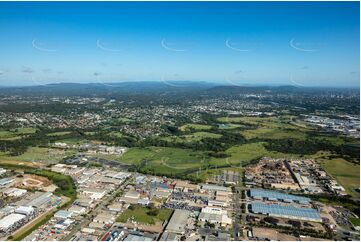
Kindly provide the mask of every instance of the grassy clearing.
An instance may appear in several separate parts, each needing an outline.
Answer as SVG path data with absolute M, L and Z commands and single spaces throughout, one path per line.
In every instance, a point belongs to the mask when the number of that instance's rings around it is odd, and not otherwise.
M 222 129 L 225 130 L 234 129 L 242 127 L 246 127 L 244 125 L 236 124 L 230 124 L 232 123 L 226 124 L 222 123 L 218 125 L 218 128 L 222 130 Z
M 173 136 L 163 137 L 160 139 L 170 142 L 174 142 L 178 143 L 189 142 L 201 141 L 202 139 L 209 138 L 219 138 L 223 135 L 208 132 L 200 131 L 201 132 L 196 132 L 191 134 L 179 136 Z
M 137 205 L 130 205 L 132 206 L 125 211 L 117 218 L 117 222 L 125 223 L 130 219 L 139 223 L 146 224 L 154 224 L 159 221 L 161 222 L 165 221 L 169 219 L 172 213 L 172 210 L 166 209 L 161 209 L 144 207 Z
M 255 138 L 276 139 L 294 138 L 295 139 L 306 139 L 307 136 L 305 132 L 303 132 L 296 130 L 288 130 L 277 128 L 260 127 L 260 128 L 241 131 L 241 133 L 245 138 L 250 139 Z
M 23 136 L 35 133 L 36 132 L 36 128 L 17 128 L 19 129 L 5 130 L 0 130 L 0 140 L 12 140 L 19 139 Z
M 61 131 L 63 132 L 58 132 L 48 133 L 47 136 L 61 136 L 73 133 L 69 131 Z
M 360 226 L 360 219 L 355 217 L 350 218 L 349 220 L 355 227 Z
M 77 195 L 76 192 L 76 187 L 74 183 L 72 178 L 69 176 L 54 172 L 46 170 L 37 170 L 32 169 L 28 170 L 23 171 L 26 173 L 33 174 L 46 177 L 50 180 L 58 187 L 55 192 L 55 194 L 61 196 L 65 196 L 69 198 L 73 201 L 75 200 Z
M 291 159 L 300 158 L 301 156 L 297 154 L 285 153 L 277 152 L 273 151 L 269 151 L 264 147 L 265 143 L 263 142 L 255 142 L 257 143 L 252 143 L 241 145 L 233 146 L 224 152 L 231 157 L 224 158 L 211 158 L 209 163 L 212 165 L 222 166 L 220 165 L 228 164 L 234 166 L 241 166 L 239 165 L 245 166 L 249 164 L 250 162 L 258 159 L 262 157 L 281 158 L 286 158 Z
M 266 150 L 263 142 L 261 142 L 247 144 L 234 146 L 225 151 L 225 154 L 230 156 L 226 158 L 221 158 L 209 157 L 208 152 L 196 151 L 188 149 L 164 147 L 131 148 L 121 157 L 113 157 L 113 159 L 129 164 L 139 165 L 142 161 L 147 160 L 146 165 L 148 168 L 152 168 L 157 172 L 165 174 L 172 174 L 181 173 L 189 169 L 196 169 L 206 167 L 207 165 L 218 166 L 235 166 L 239 167 L 240 164 L 245 165 L 254 160 L 264 156 L 275 157 L 286 157 L 291 158 L 296 156 L 294 155 L 275 152 L 270 152 Z
M 61 161 L 61 160 L 64 156 L 73 154 L 75 152 L 70 150 L 63 152 L 65 151 L 60 151 L 57 149 L 48 148 L 36 147 L 30 147 L 25 153 L 18 156 L 11 156 L 6 153 L 2 152 L 0 152 L 0 160 L 10 160 L 28 162 L 33 162 L 33 161 L 37 162 L 52 163 Z
M 342 145 L 348 143 L 354 143 L 359 144 L 359 140 L 357 139 L 352 139 L 350 138 L 348 139 L 354 141 L 352 142 L 348 142 L 348 141 L 345 137 L 341 136 L 327 136 L 321 135 L 313 138 L 315 138 L 315 139 L 326 142 L 330 143 L 330 144 L 338 146 L 338 145 Z
M 44 164 L 40 163 L 32 162 L 21 161 L 11 160 L 4 159 L 6 160 L 0 158 L 0 167 L 1 165 L 5 165 L 9 164 L 7 165 L 23 166 L 37 168 L 44 167 Z
M 186 131 L 194 129 L 195 130 L 208 130 L 212 128 L 213 127 L 209 125 L 197 124 L 187 124 L 185 125 L 184 125 L 180 127 L 179 128 L 180 131 Z
M 190 150 L 188 149 L 175 148 L 165 147 L 149 147 L 145 148 L 132 148 L 127 151 L 123 156 L 116 159 L 122 162 L 130 164 L 140 164 L 140 161 L 147 160 L 147 165 L 155 169 L 156 171 L 165 173 L 182 172 L 186 169 L 192 168 L 196 168 L 200 167 L 203 163 L 206 156 L 204 152 Z
M 300 126 L 297 126 L 292 124 L 295 117 L 286 115 L 285 116 L 275 117 L 224 117 L 218 118 L 219 123 L 220 122 L 234 124 L 239 124 L 250 125 L 255 126 L 259 128 L 262 127 L 272 129 L 278 128 L 283 129 L 306 130 Z
M 134 120 L 128 118 L 122 117 L 124 118 L 119 118 L 116 120 L 123 123 L 127 123 L 134 122 Z
M 183 137 L 188 141 L 197 141 L 201 140 L 205 138 L 220 138 L 221 136 L 222 135 L 218 134 L 207 132 L 196 132 L 191 134 L 182 136 Z
M 360 166 L 349 162 L 341 158 L 328 159 L 322 158 L 316 158 L 320 163 L 323 168 L 331 175 L 345 188 L 347 193 L 355 197 L 359 197 L 359 193 L 354 190 L 360 187 Z
M 120 132 L 113 131 L 108 134 L 108 135 L 112 137 L 120 138 L 124 137 L 122 133 Z
M 81 138 L 73 137 L 75 138 L 60 139 L 56 141 L 58 142 L 62 142 L 66 143 L 70 145 L 83 144 L 85 141 Z

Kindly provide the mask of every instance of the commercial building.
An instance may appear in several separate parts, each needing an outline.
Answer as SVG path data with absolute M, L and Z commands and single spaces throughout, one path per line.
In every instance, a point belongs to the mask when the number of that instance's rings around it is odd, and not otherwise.
M 251 203 L 249 208 L 252 213 L 261 214 L 269 216 L 279 217 L 291 219 L 310 221 L 317 222 L 322 222 L 322 219 L 319 212 L 317 210 L 310 208 L 299 208 L 294 206 L 274 204 L 268 204 L 260 202 L 255 202 Z

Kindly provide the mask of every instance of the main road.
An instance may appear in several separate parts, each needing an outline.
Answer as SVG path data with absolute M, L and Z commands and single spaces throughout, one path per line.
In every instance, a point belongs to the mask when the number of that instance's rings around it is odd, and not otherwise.
M 92 220 L 94 216 L 96 216 L 99 211 L 99 210 L 104 209 L 106 205 L 114 200 L 119 192 L 124 190 L 124 187 L 127 186 L 132 179 L 132 178 L 133 177 L 129 178 L 114 191 L 98 204 L 95 208 L 91 210 L 91 212 L 87 214 L 84 218 L 81 223 L 79 223 L 75 226 L 73 228 L 70 233 L 66 236 L 65 236 L 63 240 L 66 241 L 70 241 L 73 236 L 79 231 L 81 230 L 81 228 L 87 227 Z
M 234 204 L 234 209 L 233 209 L 235 213 L 234 217 L 233 228 L 234 235 L 233 236 L 234 240 L 237 241 L 240 239 L 238 238 L 240 227 L 241 211 L 241 207 L 240 203 L 239 198 L 241 191 L 239 186 L 236 186 L 235 189 L 234 197 L 234 201 L 233 206 Z

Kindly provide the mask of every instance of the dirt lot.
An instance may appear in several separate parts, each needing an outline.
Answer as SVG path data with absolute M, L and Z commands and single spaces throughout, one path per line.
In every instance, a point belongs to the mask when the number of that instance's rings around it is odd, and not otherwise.
M 51 185 L 51 182 L 45 177 L 40 176 L 31 174 L 23 174 L 22 177 L 16 177 L 15 180 L 16 187 L 20 188 L 29 189 L 43 189 L 43 188 L 48 186 Z

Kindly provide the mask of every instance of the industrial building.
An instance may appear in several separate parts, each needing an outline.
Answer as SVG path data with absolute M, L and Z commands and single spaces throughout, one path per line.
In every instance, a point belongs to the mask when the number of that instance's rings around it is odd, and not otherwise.
M 0 187 L 5 186 L 12 183 L 14 180 L 15 179 L 9 178 L 4 178 L 0 179 Z
M 214 207 L 204 207 L 206 208 L 202 208 L 202 210 L 198 218 L 201 221 L 208 222 L 216 224 L 220 224 L 224 226 L 232 224 L 232 219 L 228 217 L 227 212 L 227 211 L 220 208 Z
M 223 191 L 225 192 L 230 191 L 230 188 L 222 186 L 215 185 L 209 184 L 203 184 L 202 186 L 202 190 L 211 191 L 215 192 L 218 191 Z
M 6 197 L 10 196 L 11 197 L 18 197 L 22 196 L 27 193 L 27 190 L 23 189 L 21 189 L 12 187 L 10 188 L 9 188 L 3 191 L 3 195 Z
M 26 217 L 25 215 L 13 213 L 6 216 L 0 220 L 0 231 L 4 231 L 5 232 L 9 230 L 15 226 L 20 222 L 24 220 Z
M 190 212 L 186 210 L 176 209 L 173 214 L 165 230 L 167 232 L 175 233 L 180 234 L 184 234 L 185 232 L 185 230 L 184 229 L 187 223 L 188 218 L 190 214 Z
M 29 206 L 38 208 L 42 206 L 51 202 L 51 198 L 52 194 L 51 192 L 42 193 L 38 192 L 40 193 L 35 193 L 35 194 L 32 199 L 32 200 L 27 203 L 26 206 Z
M 34 208 L 25 206 L 22 206 L 18 207 L 16 210 L 15 208 L 15 213 L 22 214 L 27 216 L 32 214 L 33 212 L 34 214 Z
M 322 219 L 319 212 L 317 210 L 310 208 L 299 208 L 294 206 L 274 204 L 268 204 L 260 202 L 254 202 L 250 204 L 249 210 L 253 213 L 260 214 L 277 217 L 292 219 L 309 221 L 318 222 L 322 222 Z
M 72 212 L 64 210 L 60 210 L 58 211 L 54 214 L 54 218 L 64 219 L 71 218 L 72 214 Z
M 134 234 L 131 234 L 127 235 L 127 237 L 125 237 L 124 241 L 152 241 L 152 238 L 146 237 L 142 235 Z
M 261 200 L 264 199 L 272 201 L 294 202 L 305 204 L 307 204 L 312 200 L 306 197 L 298 196 L 297 196 L 279 192 L 274 191 L 270 190 L 258 189 L 250 189 L 249 194 L 250 197 L 257 200 Z

